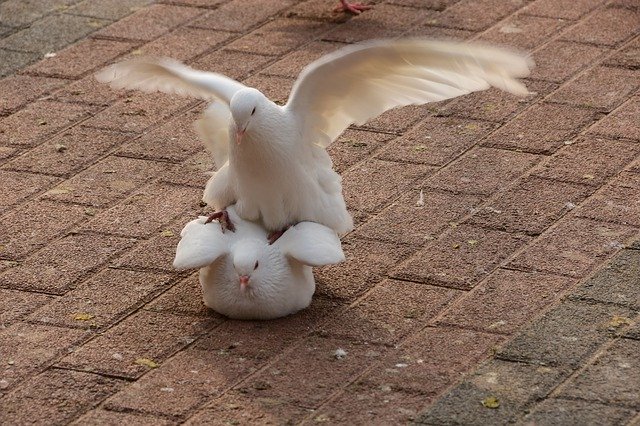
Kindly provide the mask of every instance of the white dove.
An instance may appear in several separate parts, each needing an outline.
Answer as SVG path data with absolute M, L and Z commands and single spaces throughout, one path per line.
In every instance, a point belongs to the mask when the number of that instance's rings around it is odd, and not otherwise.
M 205 305 L 222 314 L 235 319 L 273 319 L 291 314 L 307 307 L 310 303 L 315 290 L 315 283 L 311 267 L 337 263 L 345 260 L 337 233 L 326 227 L 312 222 L 302 222 L 291 227 L 273 244 L 268 243 L 266 230 L 258 224 L 243 220 L 238 217 L 232 205 L 227 211 L 236 228 L 234 233 L 223 233 L 221 225 L 217 222 L 206 224 L 207 218 L 203 216 L 188 223 L 181 232 L 181 240 L 177 247 L 174 267 L 178 269 L 200 268 L 200 281 L 203 292 Z
M 219 211 L 214 217 L 224 216 L 224 208 L 235 202 L 238 215 L 246 220 L 260 220 L 272 234 L 271 242 L 288 226 L 303 221 L 311 221 L 326 225 L 340 234 L 351 231 L 353 224 L 342 195 L 341 178 L 332 168 L 332 163 L 325 149 L 351 124 L 361 124 L 394 107 L 438 101 L 485 89 L 493 86 L 518 95 L 528 94 L 527 89 L 517 78 L 528 76 L 532 62 L 525 56 L 496 48 L 471 44 L 413 39 L 369 41 L 345 47 L 310 64 L 301 73 L 294 85 L 286 105 L 278 106 L 259 91 L 219 74 L 195 70 L 170 59 L 127 61 L 112 65 L 97 74 L 98 81 L 110 82 L 112 87 L 165 92 L 221 101 L 209 108 L 199 126 L 214 155 L 218 171 L 208 182 L 203 200 Z

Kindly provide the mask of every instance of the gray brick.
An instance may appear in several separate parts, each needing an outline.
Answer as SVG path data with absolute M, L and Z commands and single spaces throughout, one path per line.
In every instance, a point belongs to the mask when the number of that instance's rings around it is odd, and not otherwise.
M 136 11 L 142 7 L 153 2 L 155 0 L 85 0 L 68 9 L 67 13 L 75 15 L 79 15 L 112 20 L 118 20 Z
M 7 25 L 16 27 L 27 25 L 46 15 L 56 11 L 64 10 L 69 5 L 78 0 L 8 0 L 0 3 L 0 22 Z
M 535 408 L 532 413 L 525 418 L 524 424 L 528 425 L 551 426 L 573 426 L 594 425 L 603 424 L 604 419 L 606 419 L 606 424 L 611 426 L 627 424 L 627 421 L 633 417 L 634 411 L 629 409 L 618 407 L 604 405 L 588 401 L 557 399 L 553 398 L 545 401 Z
M 3 77 L 12 74 L 40 58 L 39 54 L 27 52 L 20 52 L 0 49 L 0 77 Z

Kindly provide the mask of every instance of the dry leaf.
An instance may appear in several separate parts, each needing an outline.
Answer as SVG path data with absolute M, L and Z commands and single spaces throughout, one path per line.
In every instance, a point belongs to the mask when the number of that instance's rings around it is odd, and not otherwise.
M 498 398 L 497 398 L 493 396 L 490 396 L 481 401 L 484 407 L 494 409 L 499 407 L 500 405 Z
M 86 321 L 90 320 L 94 318 L 94 315 L 87 313 L 77 313 L 72 317 L 77 321 Z
M 135 363 L 150 368 L 155 368 L 159 367 L 159 364 L 152 360 L 153 359 L 145 358 L 140 358 L 136 359 Z
M 161 236 L 166 237 L 173 237 L 175 235 L 174 232 L 168 229 L 161 231 Z

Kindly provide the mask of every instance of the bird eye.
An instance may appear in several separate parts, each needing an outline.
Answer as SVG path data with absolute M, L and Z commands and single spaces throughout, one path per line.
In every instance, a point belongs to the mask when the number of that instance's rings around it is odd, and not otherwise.
M 254 115 L 256 108 L 254 107 L 251 113 L 251 115 Z
M 260 262 L 256 261 L 254 266 L 254 270 L 258 268 L 259 264 L 259 263 Z

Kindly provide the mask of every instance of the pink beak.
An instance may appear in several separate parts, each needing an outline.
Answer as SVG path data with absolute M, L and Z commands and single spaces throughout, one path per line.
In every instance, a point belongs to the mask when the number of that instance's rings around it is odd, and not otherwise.
M 244 291 L 249 286 L 249 282 L 250 278 L 248 275 L 241 275 L 240 277 L 239 275 L 240 289 Z
M 238 129 L 236 132 L 236 143 L 239 145 L 241 142 L 243 135 L 244 137 L 245 130 Z

